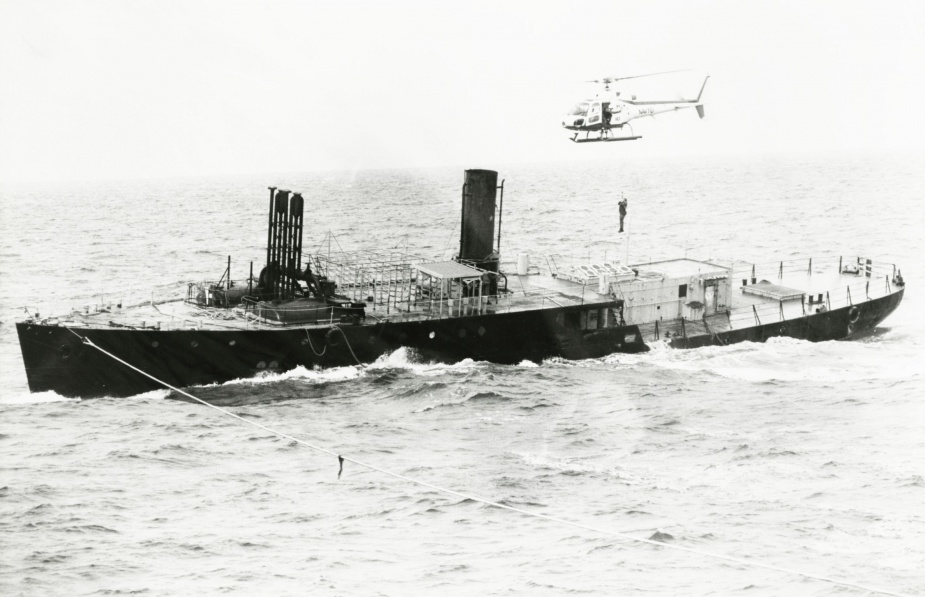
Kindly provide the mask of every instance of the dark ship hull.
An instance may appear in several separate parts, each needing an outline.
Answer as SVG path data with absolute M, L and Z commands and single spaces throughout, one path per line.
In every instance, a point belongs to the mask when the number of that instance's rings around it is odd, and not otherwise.
M 306 368 L 352 366 L 373 361 L 402 347 L 412 350 L 422 361 L 455 362 L 468 358 L 512 365 L 525 360 L 537 361 L 554 356 L 575 359 L 599 357 L 616 351 L 639 352 L 647 350 L 635 325 L 604 330 L 557 330 L 556 312 L 547 310 L 440 320 L 360 325 L 339 325 L 309 329 L 229 331 L 203 330 L 151 330 L 97 329 L 75 330 L 94 344 L 174 387 L 219 383 L 239 378 L 248 378 L 269 371 L 285 371 L 301 366 Z M 78 397 L 127 396 L 165 387 L 93 348 L 66 327 L 23 323 L 17 325 L 31 391 L 52 390 L 61 395 Z
M 623 326 L 600 330 L 566 330 L 555 323 L 559 309 L 454 319 L 281 330 L 169 330 L 85 329 L 73 331 L 63 326 L 28 323 L 16 324 L 31 391 L 52 391 L 67 397 L 127 396 L 164 388 L 162 384 L 116 361 L 82 341 L 81 336 L 152 376 L 175 387 L 211 384 L 296 368 L 335 367 L 369 363 L 400 348 L 411 348 L 421 360 L 452 363 L 468 358 L 510 365 L 527 360 L 537 362 L 554 356 L 569 359 L 597 358 L 614 353 L 637 353 L 649 350 L 637 326 Z M 679 349 L 747 342 L 760 342 L 781 335 L 815 342 L 855 338 L 870 332 L 900 305 L 903 291 L 858 305 L 857 320 L 852 325 L 848 307 L 743 329 L 674 337 L 669 344 Z

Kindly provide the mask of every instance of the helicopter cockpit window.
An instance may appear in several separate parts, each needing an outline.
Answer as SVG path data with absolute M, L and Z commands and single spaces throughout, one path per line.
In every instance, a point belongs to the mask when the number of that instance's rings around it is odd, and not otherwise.
M 586 113 L 588 109 L 589 103 L 583 102 L 575 105 L 569 113 L 571 115 L 582 115 Z

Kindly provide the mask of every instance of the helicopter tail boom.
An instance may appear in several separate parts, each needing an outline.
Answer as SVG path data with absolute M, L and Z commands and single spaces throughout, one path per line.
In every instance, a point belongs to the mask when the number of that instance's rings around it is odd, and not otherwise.
M 637 105 L 647 105 L 670 104 L 700 104 L 701 97 L 707 82 L 710 77 L 707 75 L 704 80 L 701 88 L 696 98 L 690 99 L 686 99 L 682 98 L 674 100 L 637 101 L 633 100 L 624 100 L 626 104 Z

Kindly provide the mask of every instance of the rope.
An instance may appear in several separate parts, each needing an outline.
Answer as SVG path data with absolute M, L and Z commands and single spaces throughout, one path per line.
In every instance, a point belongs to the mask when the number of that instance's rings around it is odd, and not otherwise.
M 347 347 L 354 359 L 356 360 L 357 364 L 362 366 L 363 363 L 358 359 L 353 350 L 348 338 L 343 330 L 338 326 L 333 326 L 331 331 L 337 330 L 341 334 L 345 341 Z
M 444 248 L 441 253 L 441 258 L 445 258 L 444 256 L 449 248 L 455 233 L 457 226 L 458 222 L 454 222 L 452 229 L 451 229 L 446 243 Z
M 305 329 L 306 336 L 310 347 L 313 353 L 317 356 L 322 356 L 326 353 L 327 346 L 325 346 L 320 353 L 315 350 L 312 344 L 310 336 L 308 329 Z
M 349 457 L 345 457 L 323 447 L 318 446 L 262 424 L 242 417 L 190 394 L 163 381 L 134 366 L 93 343 L 88 337 L 81 336 L 66 326 L 65 328 L 79 338 L 85 343 L 120 363 L 158 383 L 203 405 L 239 421 L 309 448 L 337 458 L 339 464 L 338 479 L 343 471 L 343 463 L 348 462 L 367 469 L 440 492 L 505 510 L 575 528 L 620 538 L 626 540 L 684 552 L 755 568 L 759 568 L 802 577 L 869 592 L 894 597 L 908 597 L 903 594 L 819 575 L 752 561 L 707 551 L 662 542 L 652 539 L 635 537 L 624 532 L 609 530 L 527 510 L 475 496 L 410 477 Z

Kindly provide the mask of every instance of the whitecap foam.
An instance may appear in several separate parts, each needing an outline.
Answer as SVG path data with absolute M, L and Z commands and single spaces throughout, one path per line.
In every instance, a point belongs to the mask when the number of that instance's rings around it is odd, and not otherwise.
M 167 389 L 158 389 L 131 396 L 129 399 L 134 400 L 162 400 L 166 399 L 169 395 L 171 391 Z
M 418 356 L 414 350 L 406 347 L 400 347 L 394 351 L 380 356 L 376 361 L 366 366 L 368 370 L 392 369 L 405 369 L 410 368 L 418 362 Z
M 482 362 L 467 358 L 455 363 L 420 362 L 420 358 L 414 350 L 405 347 L 401 347 L 391 353 L 381 356 L 373 363 L 367 366 L 366 369 L 372 371 L 388 369 L 400 369 L 419 375 L 431 377 L 448 372 L 465 371 L 482 366 Z
M 0 399 L 0 404 L 7 405 L 21 405 L 38 404 L 62 402 L 80 402 L 81 398 L 70 398 L 62 396 L 52 391 L 32 393 L 25 393 L 17 394 Z
M 298 366 L 290 370 L 283 372 L 267 372 L 251 378 L 240 378 L 226 382 L 220 385 L 258 385 L 290 380 L 302 380 L 314 383 L 326 383 L 346 381 L 358 378 L 364 374 L 363 370 L 357 367 L 338 367 L 323 369 L 308 369 L 303 366 Z

